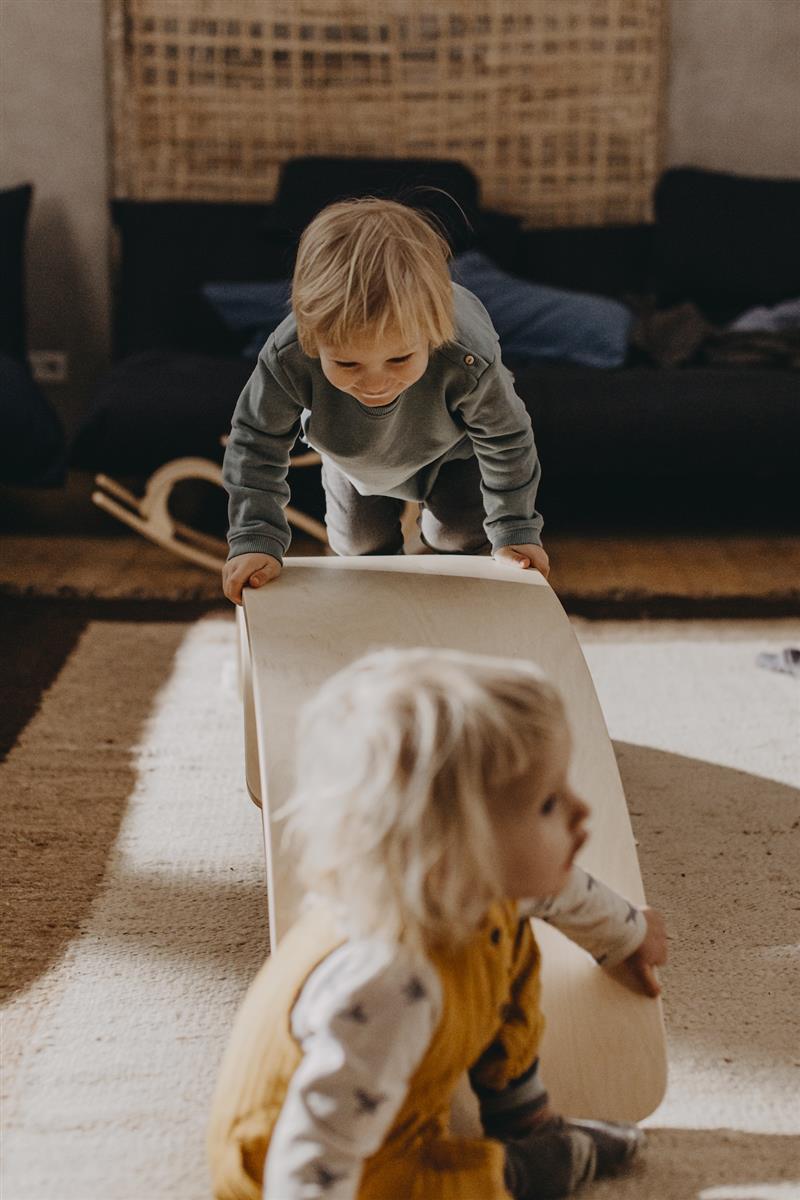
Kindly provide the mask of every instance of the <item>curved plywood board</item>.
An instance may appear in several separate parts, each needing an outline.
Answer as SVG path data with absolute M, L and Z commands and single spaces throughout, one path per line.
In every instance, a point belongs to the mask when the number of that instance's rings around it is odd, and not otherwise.
M 300 706 L 328 676 L 368 650 L 386 646 L 436 646 L 534 660 L 553 678 L 564 696 L 574 739 L 572 783 L 592 806 L 591 837 L 581 856 L 581 864 L 637 904 L 644 901 L 644 893 L 626 803 L 613 750 L 586 663 L 569 622 L 553 591 L 538 573 L 499 564 L 485 557 L 400 556 L 396 557 L 288 559 L 278 582 L 244 593 L 243 678 L 247 739 L 248 784 L 255 799 L 263 801 L 272 940 L 283 935 L 301 899 L 290 856 L 281 850 L 281 825 L 273 816 L 291 789 L 295 717 Z M 565 1114 L 639 1120 L 657 1107 L 665 1088 L 665 1044 L 660 1004 L 634 991 L 621 975 L 612 977 L 560 934 L 537 921 L 536 930 L 543 951 L 546 1033 L 541 1056 L 552 1100 Z

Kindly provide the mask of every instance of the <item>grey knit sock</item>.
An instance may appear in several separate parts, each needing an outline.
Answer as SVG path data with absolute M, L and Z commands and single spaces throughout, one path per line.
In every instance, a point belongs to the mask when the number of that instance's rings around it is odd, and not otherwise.
M 595 1173 L 597 1177 L 616 1174 L 629 1163 L 644 1143 L 644 1133 L 634 1124 L 593 1120 L 570 1120 L 566 1122 L 568 1128 L 588 1134 L 594 1142 L 597 1155 Z
M 570 1128 L 560 1117 L 547 1122 L 525 1137 L 505 1141 L 506 1158 L 505 1185 L 515 1200 L 553 1200 L 572 1195 L 579 1187 L 595 1178 L 597 1157 L 595 1142 L 587 1132 Z
M 643 1133 L 633 1124 L 586 1120 L 567 1121 L 560 1117 L 554 1117 L 538 1125 L 524 1137 L 505 1140 L 506 1160 L 505 1183 L 514 1200 L 554 1200 L 572 1195 L 578 1188 L 598 1177 L 615 1174 L 627 1166 L 643 1143 Z

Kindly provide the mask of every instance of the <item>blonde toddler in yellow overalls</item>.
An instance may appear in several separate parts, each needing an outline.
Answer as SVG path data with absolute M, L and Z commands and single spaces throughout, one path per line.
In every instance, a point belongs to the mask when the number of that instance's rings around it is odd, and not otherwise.
M 574 865 L 589 809 L 568 785 L 569 735 L 559 694 L 532 664 L 429 650 L 375 652 L 331 678 L 306 709 L 298 732 L 303 764 L 287 813 L 309 899 L 303 914 L 255 979 L 236 1020 L 217 1086 L 208 1141 L 216 1200 L 540 1200 L 569 1194 L 598 1175 L 623 1168 L 639 1146 L 637 1128 L 609 1122 L 566 1122 L 552 1112 L 536 1067 L 541 1028 L 539 953 L 528 917 L 543 914 L 608 966 L 628 959 L 649 994 L 659 990 L 653 968 L 665 958 L 665 931 L 658 913 L 635 907 Z M 448 1128 L 455 1087 L 467 1070 L 480 1102 L 484 1137 L 455 1137 Z

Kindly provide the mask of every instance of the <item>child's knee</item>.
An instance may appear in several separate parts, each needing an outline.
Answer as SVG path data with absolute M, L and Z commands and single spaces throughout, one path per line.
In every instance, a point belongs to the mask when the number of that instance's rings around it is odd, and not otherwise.
M 427 522 L 423 519 L 420 529 L 420 538 L 424 545 L 434 553 L 449 554 L 490 555 L 491 547 L 482 528 L 451 526 L 436 522 Z
M 397 532 L 387 536 L 385 531 L 376 531 L 352 529 L 344 530 L 335 530 L 328 527 L 328 538 L 330 547 L 337 556 L 365 556 L 392 555 L 400 553 L 403 547 L 402 532 L 398 524 Z

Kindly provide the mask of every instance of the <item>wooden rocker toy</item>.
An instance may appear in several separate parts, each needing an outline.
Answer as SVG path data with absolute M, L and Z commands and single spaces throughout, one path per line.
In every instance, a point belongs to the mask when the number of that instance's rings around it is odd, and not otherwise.
M 148 480 L 143 496 L 138 497 L 108 476 L 99 473 L 95 479 L 97 489 L 91 497 L 94 503 L 145 537 L 173 553 L 209 570 L 219 573 L 227 555 L 226 542 L 201 532 L 175 519 L 170 512 L 169 503 L 173 489 L 180 483 L 189 480 L 199 480 L 222 486 L 222 468 L 209 458 L 184 457 L 168 462 L 153 473 Z M 327 533 L 323 523 L 291 506 L 286 506 L 285 514 L 289 523 L 327 546 Z M 289 463 L 292 468 L 313 466 L 321 462 L 317 453 L 313 451 L 292 456 Z
M 484 557 L 415 555 L 354 558 L 288 558 L 280 579 L 260 589 L 244 589 L 244 606 L 238 610 L 248 790 L 262 808 L 267 870 L 270 932 L 273 947 L 295 918 L 301 898 L 291 859 L 283 849 L 281 822 L 275 815 L 291 791 L 295 717 L 302 704 L 328 677 L 360 655 L 380 647 L 430 646 L 534 660 L 554 679 L 565 701 L 574 743 L 571 782 L 592 807 L 591 836 L 579 859 L 582 865 L 636 904 L 644 904 L 644 893 L 628 811 L 614 753 L 588 668 L 567 616 L 541 574 L 504 565 Z M 584 951 L 545 924 L 536 921 L 536 934 L 543 951 L 543 1005 L 548 1023 L 541 1056 L 554 1107 L 567 1115 L 636 1121 L 651 1113 L 662 1099 L 666 1080 L 666 1055 L 661 1005 L 634 990 L 621 973 L 602 970 Z

